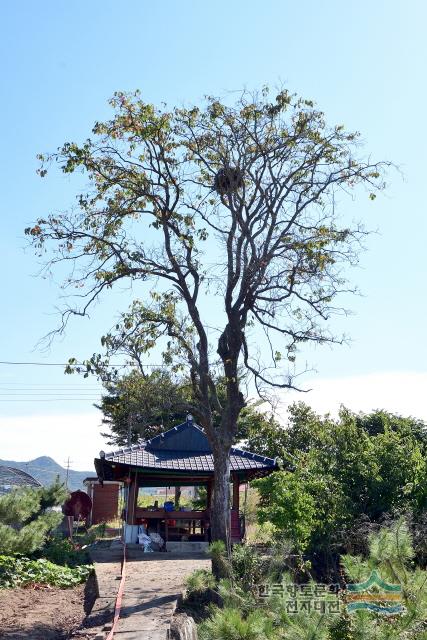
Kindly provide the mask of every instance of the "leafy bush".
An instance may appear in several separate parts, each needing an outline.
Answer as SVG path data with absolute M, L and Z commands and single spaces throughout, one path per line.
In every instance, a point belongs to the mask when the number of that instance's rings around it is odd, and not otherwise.
M 233 578 L 244 590 L 249 590 L 253 589 L 255 585 L 259 584 L 265 574 L 266 568 L 266 563 L 262 561 L 261 557 L 254 548 L 248 545 L 236 545 L 233 549 L 231 560 L 231 566 Z
M 379 525 L 387 514 L 394 517 L 401 513 L 412 513 L 416 521 L 422 521 L 427 507 L 427 430 L 421 422 L 380 411 L 367 415 L 358 414 L 342 409 L 338 420 L 317 415 L 308 407 L 301 403 L 290 408 L 290 426 L 286 429 L 270 425 L 266 433 L 260 431 L 249 438 L 249 448 L 264 444 L 263 453 L 271 456 L 282 454 L 287 466 L 282 470 L 254 483 L 260 494 L 259 521 L 272 523 L 280 535 L 287 537 L 296 553 L 309 555 L 319 574 L 327 580 L 337 569 L 338 552 L 343 551 L 349 537 L 353 536 L 357 524 L 362 518 Z M 420 548 L 419 555 L 426 553 Z
M 0 588 L 7 588 L 20 587 L 32 584 L 38 584 L 54 586 L 62 588 L 72 587 L 86 581 L 92 570 L 92 566 L 84 565 L 73 568 L 57 565 L 45 559 L 32 560 L 25 557 L 15 557 L 0 555 Z
M 274 541 L 277 534 L 276 532 L 276 528 L 271 522 L 267 521 L 266 522 L 260 523 L 248 527 L 246 533 L 246 539 L 249 544 L 255 544 L 263 546 L 270 546 Z M 257 507 L 257 519 L 258 517 L 259 507 Z
M 194 497 L 190 500 L 189 505 L 192 510 L 202 510 L 206 509 L 207 505 L 207 487 L 195 487 L 195 493 Z
M 64 566 L 73 567 L 88 563 L 88 555 L 84 550 L 76 548 L 74 544 L 67 538 L 61 538 L 57 536 L 51 538 L 43 549 L 42 554 L 44 558 L 55 564 Z

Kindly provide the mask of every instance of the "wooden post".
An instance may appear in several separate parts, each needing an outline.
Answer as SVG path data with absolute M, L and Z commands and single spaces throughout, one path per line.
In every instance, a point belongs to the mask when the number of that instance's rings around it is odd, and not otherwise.
M 73 529 L 74 517 L 72 516 L 67 516 L 68 527 L 69 533 L 69 537 L 72 542 L 73 542 Z
M 138 495 L 138 489 L 137 478 L 136 474 L 134 479 L 129 486 L 127 515 L 127 524 L 131 525 L 135 524 L 135 517 L 136 507 Z
M 232 508 L 238 512 L 239 512 L 239 504 L 240 490 L 239 492 L 240 483 L 238 475 L 236 474 L 233 479 L 233 495 Z
M 210 479 L 207 484 L 207 509 L 210 509 L 211 507 L 212 493 L 212 482 Z
M 211 518 L 210 509 L 211 511 L 212 497 L 213 483 L 213 479 L 209 479 L 207 483 L 207 493 L 206 510 L 208 513 L 207 519 L 203 519 L 203 530 L 204 540 L 208 542 L 208 528 L 210 528 Z M 206 522 L 209 522 L 209 526 L 207 526 Z

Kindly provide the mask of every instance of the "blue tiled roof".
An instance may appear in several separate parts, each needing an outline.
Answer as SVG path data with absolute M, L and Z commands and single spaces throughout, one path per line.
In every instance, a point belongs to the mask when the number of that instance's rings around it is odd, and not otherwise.
M 212 452 L 203 429 L 191 422 L 186 422 L 146 442 L 106 454 L 105 461 L 147 469 L 160 470 L 202 472 L 213 472 L 214 468 Z M 276 468 L 276 463 L 274 459 L 233 447 L 230 454 L 230 470 L 235 472 Z

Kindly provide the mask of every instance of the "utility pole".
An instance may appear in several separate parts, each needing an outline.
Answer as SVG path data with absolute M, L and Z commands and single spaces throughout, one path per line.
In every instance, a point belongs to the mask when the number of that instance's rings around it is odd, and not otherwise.
M 72 461 L 70 461 L 70 457 L 68 456 L 67 460 L 65 464 L 66 464 L 66 479 L 65 481 L 66 487 L 68 490 L 68 485 L 69 475 L 70 465 Z

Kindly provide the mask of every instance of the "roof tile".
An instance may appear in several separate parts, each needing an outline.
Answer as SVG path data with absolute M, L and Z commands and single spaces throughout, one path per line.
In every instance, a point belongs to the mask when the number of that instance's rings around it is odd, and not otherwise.
M 191 421 L 181 424 L 150 440 L 115 452 L 105 454 L 105 461 L 150 469 L 159 470 L 163 469 L 185 471 L 213 472 L 214 468 L 212 452 L 203 429 Z M 276 469 L 276 460 L 234 447 L 232 447 L 230 457 L 230 471 L 266 469 Z

